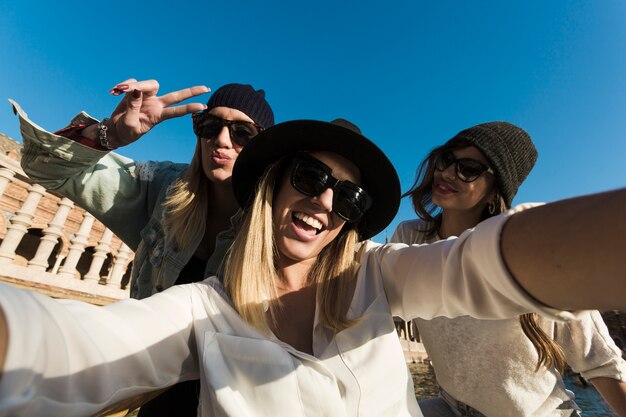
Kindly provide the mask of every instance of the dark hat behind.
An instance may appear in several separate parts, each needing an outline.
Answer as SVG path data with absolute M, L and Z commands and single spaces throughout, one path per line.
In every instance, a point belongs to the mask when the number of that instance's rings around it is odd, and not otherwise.
M 357 228 L 361 241 L 370 238 L 383 230 L 394 219 L 400 203 L 400 183 L 395 169 L 384 153 L 371 141 L 362 135 L 355 125 L 343 119 L 338 119 L 332 122 L 309 120 L 297 120 L 280 123 L 260 133 L 245 146 L 239 155 L 234 166 L 232 179 L 234 191 L 239 204 L 244 208 L 250 204 L 258 182 L 268 166 L 283 157 L 288 156 L 300 151 L 327 151 L 336 153 L 351 161 L 359 168 L 362 181 L 360 185 L 370 194 L 373 200 L 372 206 L 357 224 Z
M 528 133 L 523 129 L 508 122 L 496 121 L 477 125 L 459 132 L 452 140 L 465 139 L 476 147 L 485 155 L 494 171 L 500 190 L 506 203 L 510 207 L 519 187 L 531 171 L 537 159 L 538 153 Z
M 232 108 L 239 110 L 243 112 L 264 129 L 274 125 L 274 117 L 273 112 L 269 104 L 266 100 L 264 90 L 256 90 L 249 84 L 243 84 L 231 83 L 221 87 L 213 93 L 207 103 L 207 110 L 220 106 Z

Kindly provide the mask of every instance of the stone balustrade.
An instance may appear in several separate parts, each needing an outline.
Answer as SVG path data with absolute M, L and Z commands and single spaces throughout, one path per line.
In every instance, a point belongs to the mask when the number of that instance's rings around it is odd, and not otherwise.
M 27 178 L 16 159 L 0 154 L 0 249 L 0 280 L 17 286 L 34 289 L 55 297 L 78 299 L 101 305 L 130 296 L 127 285 L 134 253 L 124 243 L 92 215 L 65 198 L 46 191 L 43 187 Z

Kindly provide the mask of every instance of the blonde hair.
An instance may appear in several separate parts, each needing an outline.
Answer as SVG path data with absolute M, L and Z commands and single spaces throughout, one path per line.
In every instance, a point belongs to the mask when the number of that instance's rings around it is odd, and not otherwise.
M 170 231 L 179 248 L 190 245 L 193 237 L 199 229 L 205 229 L 209 201 L 208 192 L 209 180 L 203 171 L 200 139 L 198 140 L 192 160 L 185 173 L 171 185 L 163 204 L 165 212 L 164 227 Z
M 224 281 L 225 288 L 237 311 L 248 324 L 265 333 L 269 331 L 270 324 L 276 325 L 277 310 L 281 308 L 277 285 L 280 279 L 276 266 L 278 254 L 274 239 L 272 208 L 275 186 L 288 161 L 282 160 L 270 166 L 263 175 L 251 206 L 245 211 L 242 226 L 233 243 L 225 266 Z M 342 230 L 338 237 L 325 247 L 320 253 L 307 278 L 310 284 L 318 284 L 317 297 L 321 304 L 320 324 L 332 330 L 339 331 L 351 326 L 356 321 L 347 319 L 346 314 L 354 292 L 356 277 L 356 253 L 358 241 L 358 234 L 354 228 Z M 271 323 L 267 319 L 266 309 L 268 311 Z

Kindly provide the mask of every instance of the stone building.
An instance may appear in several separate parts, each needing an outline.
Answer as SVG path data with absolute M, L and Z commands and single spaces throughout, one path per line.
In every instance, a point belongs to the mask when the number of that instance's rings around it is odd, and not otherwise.
M 126 287 L 134 253 L 127 246 L 98 220 L 68 199 L 47 191 L 27 178 L 19 164 L 21 145 L 4 135 L 0 134 L 0 257 L 0 281 L 21 287 L 32 288 L 54 297 L 78 299 L 101 305 L 130 296 Z

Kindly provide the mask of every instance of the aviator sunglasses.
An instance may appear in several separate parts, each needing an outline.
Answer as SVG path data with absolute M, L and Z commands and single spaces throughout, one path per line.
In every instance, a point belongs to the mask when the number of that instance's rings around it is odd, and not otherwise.
M 193 128 L 194 133 L 199 137 L 207 139 L 213 139 L 217 137 L 222 130 L 224 126 L 228 127 L 230 137 L 234 144 L 240 147 L 243 147 L 264 128 L 254 123 L 240 120 L 227 120 L 211 114 L 205 111 L 192 114 Z
M 332 176 L 332 169 L 322 162 L 315 158 L 307 154 L 298 153 L 294 157 L 294 167 L 291 176 L 291 184 L 300 193 L 310 197 L 318 196 L 325 190 L 330 187 L 333 191 L 333 207 L 332 211 L 348 223 L 353 223 L 358 221 L 372 205 L 373 201 L 367 192 L 352 182 L 345 180 L 339 180 Z
M 461 181 L 469 183 L 474 181 L 480 177 L 485 171 L 493 175 L 495 175 L 494 171 L 486 165 L 473 159 L 467 158 L 456 158 L 452 152 L 448 151 L 449 152 L 443 152 L 437 155 L 434 160 L 434 166 L 436 170 L 443 171 L 453 164 L 455 164 L 455 169 L 456 175 Z

